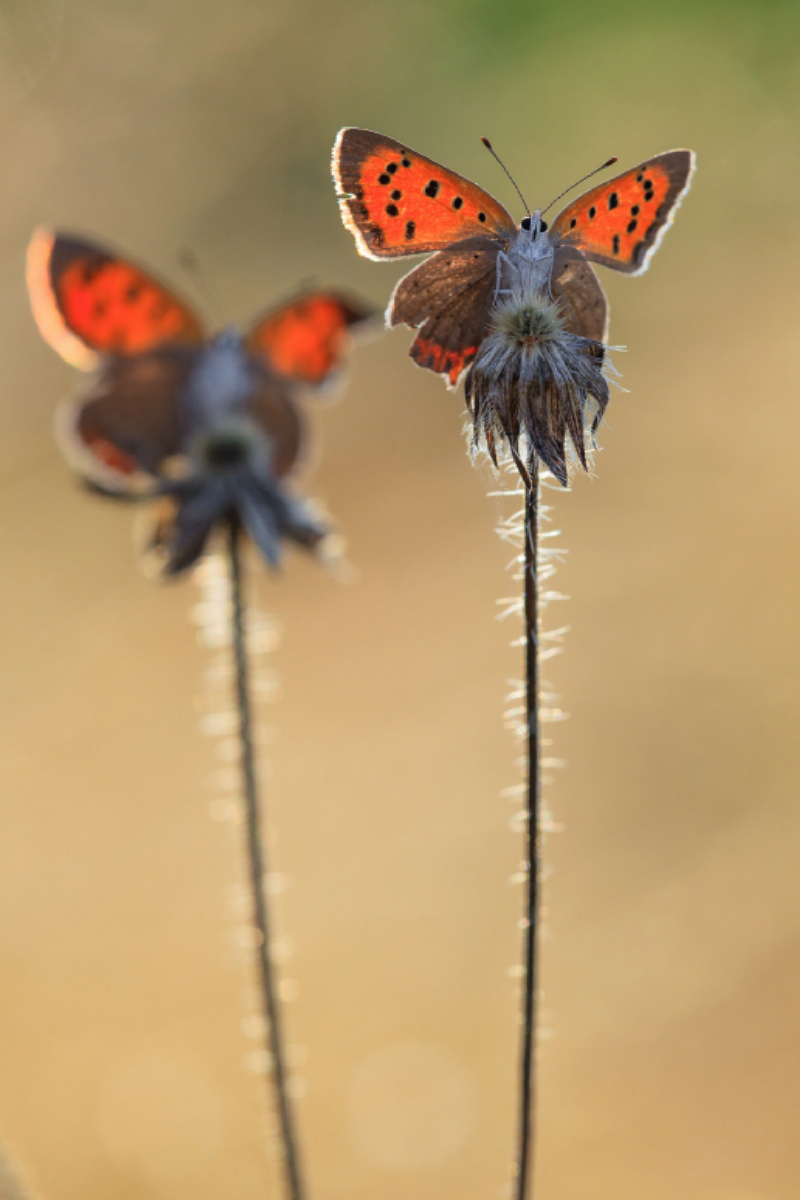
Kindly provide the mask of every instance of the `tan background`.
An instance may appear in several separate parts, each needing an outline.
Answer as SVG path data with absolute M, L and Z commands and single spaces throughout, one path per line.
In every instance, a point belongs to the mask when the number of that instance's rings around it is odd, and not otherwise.
M 279 1195 L 264 1131 L 260 1078 L 248 1070 L 246 954 L 236 948 L 237 827 L 209 819 L 218 749 L 200 734 L 193 701 L 209 658 L 186 615 L 198 596 L 191 582 L 159 590 L 136 573 L 129 510 L 82 494 L 53 448 L 51 413 L 74 376 L 40 341 L 27 310 L 21 271 L 31 227 L 42 220 L 109 240 L 181 283 L 178 250 L 191 246 L 219 298 L 215 321 L 244 320 L 309 276 L 354 287 L 383 305 L 400 269 L 360 261 L 338 219 L 326 162 L 339 125 L 377 127 L 480 181 L 517 210 L 513 194 L 477 140 L 490 135 L 532 203 L 544 201 L 613 152 L 626 164 L 680 144 L 698 150 L 697 182 L 647 276 L 606 280 L 626 392 L 615 392 L 594 479 L 554 498 L 569 557 L 556 585 L 573 598 L 550 615 L 571 626 L 566 653 L 547 670 L 573 719 L 554 728 L 556 752 L 570 761 L 547 794 L 564 834 L 550 838 L 538 1200 L 792 1200 L 800 1193 L 800 875 L 797 386 L 800 16 L 795 4 L 546 4 L 501 0 L 366 4 L 317 0 L 5 0 L 0 11 L 0 318 L 2 654 L 0 873 L 0 1135 L 47 1200 L 252 1200 Z M 519 672 L 511 625 L 495 623 L 496 599 L 510 593 L 491 475 L 470 469 L 461 436 L 461 401 L 410 364 L 400 331 L 359 350 L 347 400 L 315 417 L 325 452 L 311 483 L 346 532 L 359 581 L 345 588 L 296 554 L 261 593 L 284 627 L 267 799 L 274 828 L 273 865 L 288 881 L 278 916 L 295 949 L 283 970 L 297 985 L 287 1015 L 306 1092 L 298 1107 L 313 1200 L 482 1200 L 503 1194 L 512 1142 L 518 889 L 508 884 L 521 852 L 509 825 L 516 750 L 501 720 L 506 681 Z

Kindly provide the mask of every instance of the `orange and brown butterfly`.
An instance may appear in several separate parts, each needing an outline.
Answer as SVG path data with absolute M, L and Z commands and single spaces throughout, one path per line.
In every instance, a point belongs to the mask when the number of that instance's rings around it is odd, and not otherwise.
M 442 375 L 452 389 L 476 360 L 508 296 L 548 298 L 556 307 L 546 315 L 572 334 L 601 344 L 606 336 L 607 303 L 590 261 L 630 274 L 644 272 L 689 185 L 695 158 L 690 150 L 677 150 L 658 155 L 590 190 L 563 208 L 549 229 L 540 210 L 529 213 L 518 226 L 503 205 L 475 184 L 391 138 L 360 128 L 344 128 L 335 141 L 332 166 L 344 222 L 354 235 L 360 254 L 376 260 L 432 255 L 397 283 L 386 313 L 388 327 L 405 324 L 418 331 L 409 353 L 419 365 Z M 585 415 L 564 406 L 563 425 L 553 435 L 562 446 L 543 450 L 540 457 L 566 482 L 563 443 L 568 430 L 582 464 L 586 465 L 582 434 L 577 431 Z M 504 434 L 515 447 L 519 415 L 511 414 Z M 467 399 L 471 402 L 474 371 L 467 378 Z M 492 453 L 491 430 L 484 429 Z
M 476 184 L 388 137 L 360 128 L 344 128 L 337 137 L 333 153 L 333 172 L 345 224 L 354 235 L 360 254 L 375 260 L 407 257 L 434 252 L 434 256 L 398 283 L 386 316 L 389 326 L 404 324 L 420 330 L 410 353 L 420 365 L 446 375 L 452 387 L 474 357 L 484 332 L 498 274 L 498 255 L 512 253 L 515 243 L 530 238 L 532 219 L 529 214 L 518 227 L 504 206 Z M 584 265 L 586 259 L 632 275 L 644 272 L 689 184 L 695 158 L 690 150 L 675 150 L 656 156 L 585 193 L 565 207 L 549 228 L 540 222 L 555 253 L 552 280 L 554 294 L 577 292 L 576 323 L 587 336 L 602 337 L 605 329 L 605 302 Z
M 154 529 L 162 574 L 175 574 L 196 562 L 216 521 L 234 509 L 269 562 L 276 563 L 282 536 L 314 548 L 327 532 L 306 506 L 289 495 L 283 483 L 299 463 L 307 439 L 297 397 L 303 385 L 316 389 L 330 382 L 343 362 L 354 330 L 374 316 L 370 307 L 337 291 L 308 291 L 259 316 L 243 333 L 230 329 L 211 337 L 190 305 L 145 270 L 94 242 L 39 228 L 29 244 L 27 281 L 34 316 L 44 339 L 70 363 L 92 373 L 88 386 L 62 404 L 56 425 L 59 443 L 69 462 L 93 488 L 115 496 L 167 496 Z

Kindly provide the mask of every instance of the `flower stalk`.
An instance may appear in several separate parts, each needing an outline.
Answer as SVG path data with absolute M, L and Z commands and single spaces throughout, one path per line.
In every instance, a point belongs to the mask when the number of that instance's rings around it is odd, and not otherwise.
M 233 510 L 228 519 L 228 547 L 232 608 L 232 644 L 235 672 L 236 702 L 238 715 L 242 781 L 246 810 L 247 845 L 254 923 L 259 935 L 257 941 L 257 961 L 269 1041 L 274 1096 L 281 1136 L 285 1190 L 288 1200 L 304 1200 L 305 1194 L 297 1136 L 288 1089 L 281 1016 L 271 956 L 271 922 L 264 887 L 267 864 L 261 834 L 262 817 L 256 772 L 245 626 L 245 604 L 243 592 L 241 549 L 242 526 L 238 513 Z
M 527 766 L 526 794 L 527 828 L 527 866 L 523 934 L 524 984 L 522 1006 L 522 1034 L 520 1048 L 519 1120 L 515 1194 L 517 1200 L 526 1200 L 533 1172 L 535 1087 L 535 1064 L 537 977 L 537 936 L 539 892 L 541 746 L 539 731 L 539 640 L 538 552 L 539 530 L 539 479 L 534 460 L 534 469 L 524 494 L 524 597 Z

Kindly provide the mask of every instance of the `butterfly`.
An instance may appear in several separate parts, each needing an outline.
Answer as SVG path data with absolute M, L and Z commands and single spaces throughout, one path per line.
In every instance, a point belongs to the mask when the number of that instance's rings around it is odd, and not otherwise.
M 673 150 L 650 159 L 589 190 L 567 205 L 549 227 L 538 209 L 517 225 L 503 205 L 474 183 L 389 137 L 360 128 L 343 128 L 335 141 L 332 168 L 344 222 L 353 234 L 360 254 L 375 260 L 432 255 L 398 282 L 385 315 L 388 327 L 403 325 L 419 330 L 409 353 L 418 364 L 443 376 L 452 389 L 477 356 L 499 296 L 518 278 L 544 288 L 559 304 L 573 333 L 602 342 L 606 335 L 607 303 L 590 262 L 632 275 L 644 272 L 690 183 L 695 158 L 690 150 Z
M 317 389 L 331 381 L 348 350 L 351 332 L 374 316 L 370 308 L 336 291 L 306 291 L 260 316 L 242 333 L 230 328 L 211 338 L 191 306 L 141 267 L 94 242 L 38 228 L 29 244 L 27 280 L 34 317 L 45 340 L 68 362 L 91 374 L 88 386 L 64 402 L 57 417 L 57 437 L 66 459 L 91 487 L 107 494 L 131 498 L 162 495 L 171 502 L 160 512 L 153 537 L 163 574 L 175 574 L 196 562 L 216 521 L 234 508 L 269 562 L 277 562 L 281 534 L 313 548 L 326 532 L 301 503 L 289 496 L 282 485 L 300 460 L 307 439 L 296 395 L 303 384 Z

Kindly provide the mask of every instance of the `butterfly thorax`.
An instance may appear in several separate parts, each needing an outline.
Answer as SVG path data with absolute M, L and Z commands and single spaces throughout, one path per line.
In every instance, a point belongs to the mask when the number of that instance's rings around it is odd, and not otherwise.
M 186 414 L 191 424 L 214 424 L 244 410 L 255 386 L 254 370 L 251 356 L 246 352 L 241 334 L 236 329 L 227 329 L 207 344 L 199 355 L 187 383 L 183 397 Z
M 260 381 L 260 374 L 251 354 L 246 350 L 241 333 L 234 329 L 226 329 L 206 345 L 198 357 L 181 398 L 188 453 L 194 470 L 206 474 L 225 476 L 244 470 L 267 468 L 271 456 L 269 440 L 250 412 L 251 401 Z
M 546 227 L 537 209 L 532 216 L 524 220 L 507 252 L 499 256 L 499 279 L 498 296 L 509 292 L 538 293 L 549 293 L 554 260 L 554 248 L 546 235 Z

